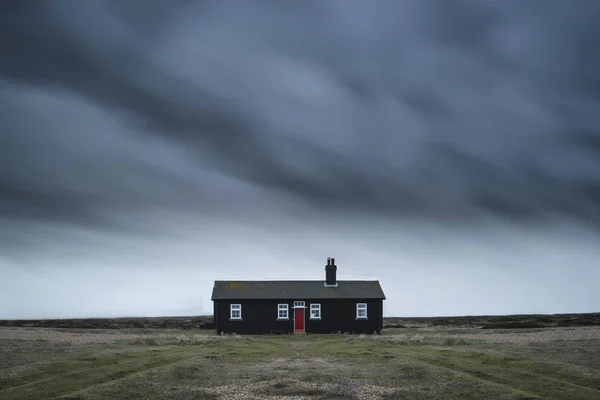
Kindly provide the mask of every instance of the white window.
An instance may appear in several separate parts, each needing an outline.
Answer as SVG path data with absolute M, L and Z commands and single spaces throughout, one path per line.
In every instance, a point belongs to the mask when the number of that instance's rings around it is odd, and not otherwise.
M 305 302 L 303 301 L 295 301 L 294 303 L 294 307 L 305 307 Z
M 367 317 L 367 304 L 365 303 L 357 303 L 357 311 L 356 318 L 362 318 L 366 319 Z
M 278 304 L 278 319 L 289 319 L 288 306 L 288 304 Z
M 311 304 L 310 307 L 310 319 L 321 319 L 321 305 L 319 304 Z
M 230 307 L 230 319 L 242 320 L 241 319 L 241 304 L 231 304 Z

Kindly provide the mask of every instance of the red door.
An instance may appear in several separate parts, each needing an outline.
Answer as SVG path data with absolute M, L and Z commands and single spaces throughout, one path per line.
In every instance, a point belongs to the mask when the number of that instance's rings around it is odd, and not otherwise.
M 302 333 L 305 329 L 305 317 L 304 308 L 295 308 L 294 311 L 294 330 L 297 331 L 302 331 Z

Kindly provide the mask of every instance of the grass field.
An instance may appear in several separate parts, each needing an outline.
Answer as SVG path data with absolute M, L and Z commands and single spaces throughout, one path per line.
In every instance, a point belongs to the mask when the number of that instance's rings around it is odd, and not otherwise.
M 600 399 L 600 327 L 586 327 L 503 330 L 445 327 L 387 329 L 381 336 L 319 335 L 297 336 L 215 336 L 212 331 L 171 329 L 75 329 L 4 327 L 0 329 L 0 398 L 5 400 L 22 399 L 390 399 Z

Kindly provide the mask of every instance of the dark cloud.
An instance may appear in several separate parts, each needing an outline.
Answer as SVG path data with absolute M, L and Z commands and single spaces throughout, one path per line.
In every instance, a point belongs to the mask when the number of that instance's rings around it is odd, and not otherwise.
M 315 209 L 333 212 L 434 220 L 467 221 L 488 214 L 525 223 L 563 216 L 600 227 L 600 110 L 599 2 L 585 0 L 534 2 L 508 1 L 338 1 L 297 3 L 194 1 L 64 1 L 3 1 L 0 7 L 0 210 L 2 217 L 91 224 L 107 221 L 112 212 L 161 207 L 204 213 L 243 207 L 244 191 L 253 186 L 289 196 Z M 228 202 L 224 185 L 237 185 L 235 201 Z M 269 212 L 267 196 L 262 211 Z

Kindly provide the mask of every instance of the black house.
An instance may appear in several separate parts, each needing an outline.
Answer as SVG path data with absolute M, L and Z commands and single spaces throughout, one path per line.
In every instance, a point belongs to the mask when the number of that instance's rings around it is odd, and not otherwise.
M 217 333 L 257 334 L 270 333 L 331 333 L 339 331 L 353 333 L 380 333 L 383 326 L 383 301 L 385 297 L 379 281 L 336 281 L 337 268 L 334 258 L 328 258 L 324 280 L 312 281 L 215 281 L 212 294 L 214 309 L 214 321 Z

